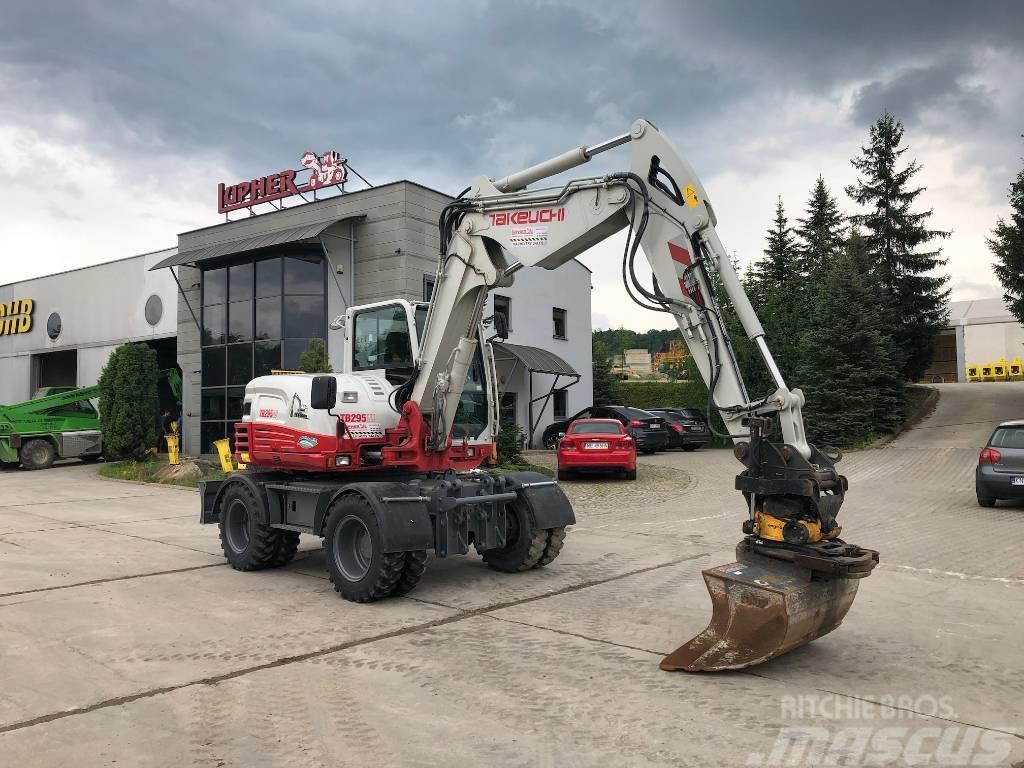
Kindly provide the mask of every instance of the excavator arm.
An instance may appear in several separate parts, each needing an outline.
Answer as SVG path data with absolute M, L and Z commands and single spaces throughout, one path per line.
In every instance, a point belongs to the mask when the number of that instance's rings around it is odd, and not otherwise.
M 847 480 L 835 471 L 835 459 L 807 442 L 801 413 L 802 391 L 789 389 L 765 342 L 765 334 L 716 231 L 716 216 L 703 186 L 689 164 L 651 122 L 638 119 L 628 133 L 590 147 L 580 147 L 500 180 L 478 177 L 464 194 L 444 209 L 440 222 L 441 256 L 432 300 L 421 343 L 418 371 L 400 398 L 419 410 L 430 426 L 426 451 L 445 451 L 489 290 L 511 284 L 517 271 L 528 266 L 553 270 L 620 230 L 629 230 L 621 271 L 628 293 L 639 305 L 673 315 L 744 468 L 735 479 L 747 513 L 736 562 L 703 572 L 715 605 L 710 627 L 664 660 L 664 669 L 713 670 L 756 665 L 838 627 L 856 593 L 856 580 L 869 574 L 877 562 L 877 552 L 842 542 L 837 517 L 847 489 Z M 716 288 L 724 292 L 746 334 L 753 340 L 774 380 L 775 391 L 753 400 L 746 388 L 716 297 Z M 553 188 L 530 190 L 529 185 L 588 162 L 594 155 L 628 144 L 631 149 L 630 171 L 577 179 Z M 635 257 L 641 249 L 654 273 L 654 285 L 644 286 L 634 272 Z M 768 440 L 771 419 L 778 419 L 782 442 Z

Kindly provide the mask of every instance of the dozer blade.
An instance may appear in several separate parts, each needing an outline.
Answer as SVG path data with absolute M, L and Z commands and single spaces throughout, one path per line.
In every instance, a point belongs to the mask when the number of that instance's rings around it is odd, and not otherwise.
M 711 671 L 734 670 L 758 665 L 826 634 L 840 625 L 856 596 L 859 579 L 838 577 L 813 580 L 809 569 L 784 561 L 747 552 L 742 554 L 742 561 L 704 570 L 703 575 L 713 603 L 713 614 L 709 627 L 664 658 L 660 664 L 662 670 Z

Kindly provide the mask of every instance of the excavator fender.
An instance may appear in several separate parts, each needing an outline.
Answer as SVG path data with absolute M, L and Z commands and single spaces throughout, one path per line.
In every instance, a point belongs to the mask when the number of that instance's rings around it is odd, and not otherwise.
M 526 504 L 538 529 L 558 528 L 576 524 L 576 520 L 571 504 L 559 485 L 553 479 L 536 472 L 522 471 L 520 472 L 509 472 L 504 475 L 510 486 Z

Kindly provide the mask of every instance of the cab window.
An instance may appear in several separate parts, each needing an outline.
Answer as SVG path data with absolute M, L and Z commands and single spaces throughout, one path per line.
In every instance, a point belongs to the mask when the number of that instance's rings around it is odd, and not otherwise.
M 404 309 L 400 304 L 359 312 L 355 317 L 352 367 L 353 371 L 398 368 L 408 368 L 414 365 L 411 346 L 408 319 Z

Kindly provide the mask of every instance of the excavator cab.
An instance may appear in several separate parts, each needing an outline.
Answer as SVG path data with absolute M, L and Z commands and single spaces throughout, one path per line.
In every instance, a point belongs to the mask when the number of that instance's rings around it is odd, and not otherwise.
M 429 307 L 429 302 L 410 302 L 403 300 L 393 300 L 348 308 L 342 325 L 345 329 L 345 346 L 344 363 L 340 372 L 381 371 L 391 384 L 401 387 L 415 374 L 419 361 L 421 340 Z M 479 343 L 467 372 L 459 404 L 452 427 L 452 440 L 489 448 L 497 432 L 499 396 L 491 346 L 481 324 L 478 335 Z

